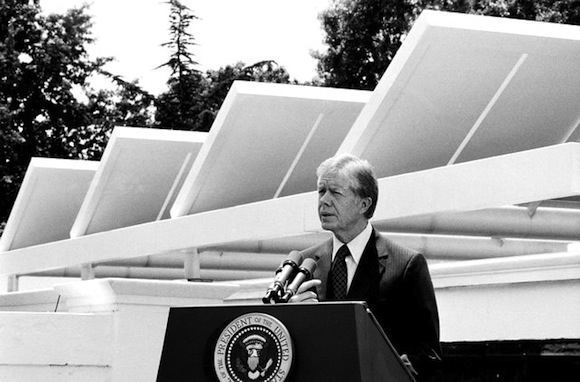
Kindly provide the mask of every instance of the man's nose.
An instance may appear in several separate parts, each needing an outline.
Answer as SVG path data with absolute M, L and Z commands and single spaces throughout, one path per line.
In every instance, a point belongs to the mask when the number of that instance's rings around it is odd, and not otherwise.
M 330 198 L 326 195 L 328 195 L 328 192 L 324 192 L 323 194 L 319 194 L 319 202 L 320 204 L 329 205 L 330 203 Z

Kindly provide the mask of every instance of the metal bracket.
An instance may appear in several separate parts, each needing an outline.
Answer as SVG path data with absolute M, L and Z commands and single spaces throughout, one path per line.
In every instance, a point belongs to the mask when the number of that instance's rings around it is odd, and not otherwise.
M 535 202 L 532 202 L 527 204 L 528 215 L 530 218 L 531 219 L 533 218 L 538 208 L 542 202 L 543 201 L 539 201 Z

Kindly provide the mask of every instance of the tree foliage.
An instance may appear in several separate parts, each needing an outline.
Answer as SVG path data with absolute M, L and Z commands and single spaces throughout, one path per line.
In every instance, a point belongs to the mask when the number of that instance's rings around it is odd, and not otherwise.
M 412 21 L 415 7 L 410 1 L 350 0 L 335 0 L 327 10 L 322 13 L 321 17 L 322 27 L 326 35 L 325 40 L 327 51 L 323 53 L 318 52 L 313 55 L 318 61 L 318 74 L 326 86 L 351 88 L 356 89 L 373 89 L 385 69 L 391 61 Z
M 201 75 L 195 67 L 198 63 L 193 60 L 192 47 L 196 44 L 193 36 L 188 30 L 193 20 L 197 19 L 190 9 L 178 0 L 170 0 L 166 2 L 170 7 L 169 24 L 170 40 L 162 45 L 171 49 L 170 59 L 159 67 L 168 66 L 171 70 L 171 75 L 168 81 L 169 93 L 166 97 L 160 97 L 160 106 L 162 110 L 158 114 L 158 118 L 162 118 L 160 126 L 184 129 L 194 124 L 196 117 L 196 106 L 197 100 L 192 96 L 200 85 Z M 172 125 L 166 125 L 168 115 L 165 114 L 169 109 L 172 114 L 170 121 Z
M 278 65 L 275 61 L 267 60 L 248 65 L 242 62 L 237 63 L 232 65 L 228 65 L 217 70 L 208 70 L 205 75 L 205 79 L 207 84 L 204 96 L 205 100 L 205 110 L 210 110 L 214 115 L 218 111 L 232 84 L 236 80 L 277 83 L 290 83 L 290 76 L 284 67 Z
M 179 90 L 179 83 L 174 79 L 168 80 L 169 90 L 158 97 L 157 102 L 156 122 L 160 127 L 197 131 L 209 131 L 214 120 L 234 80 L 241 80 L 263 82 L 290 83 L 290 78 L 288 72 L 274 61 L 263 61 L 247 66 L 242 62 L 223 67 L 217 70 L 209 70 L 204 73 L 198 72 L 193 72 L 183 79 L 187 84 L 187 91 L 182 103 L 180 103 Z M 180 108 L 184 107 L 185 113 L 180 114 Z
M 106 60 L 90 61 L 84 46 L 92 41 L 89 33 L 90 21 L 81 8 L 72 11 L 61 17 L 54 16 L 41 17 L 39 5 L 35 2 L 7 0 L 0 7 L 0 105 L 0 170 L 3 175 L 0 183 L 2 219 L 13 202 L 16 191 L 12 185 L 20 183 L 26 166 L 32 156 L 44 156 L 67 157 L 69 130 L 86 123 L 85 116 L 79 112 L 78 103 L 73 93 L 75 85 L 82 85 L 90 74 L 104 64 Z
M 381 0 L 333 0 L 329 8 L 320 14 L 320 18 L 325 37 L 326 51 L 313 53 L 318 62 L 318 73 L 325 86 L 373 90 L 387 68 L 418 15 L 425 9 L 430 9 L 532 20 L 573 24 L 580 25 L 580 1 L 541 0 Z
M 168 91 L 160 95 L 156 101 L 156 127 L 198 131 L 208 131 L 233 81 L 240 79 L 254 81 L 281 82 L 289 82 L 289 76 L 283 67 L 278 66 L 274 61 L 264 61 L 248 66 L 240 62 L 236 64 L 223 67 L 218 70 L 210 70 L 205 73 L 201 72 L 194 67 L 198 64 L 193 59 L 192 49 L 195 45 L 195 40 L 188 30 L 192 21 L 197 19 L 190 9 L 182 4 L 179 0 L 169 0 L 170 11 L 169 20 L 170 40 L 163 45 L 171 49 L 170 59 L 160 66 L 167 66 L 171 68 L 171 75 L 168 81 Z
M 172 71 L 171 76 L 179 78 L 184 75 L 189 74 L 197 63 L 193 58 L 194 56 L 190 49 L 195 45 L 195 38 L 189 31 L 190 26 L 192 21 L 198 19 L 187 6 L 183 5 L 179 0 L 170 0 L 166 2 L 170 7 L 170 11 L 169 15 L 170 21 L 170 25 L 169 29 L 170 35 L 170 40 L 162 45 L 171 49 L 170 59 L 159 67 L 168 66 Z
M 114 124 L 143 124 L 152 102 L 152 97 L 137 86 L 107 72 L 103 68 L 110 58 L 90 59 L 86 49 L 93 41 L 91 30 L 92 24 L 86 6 L 69 10 L 66 14 L 43 16 L 38 1 L 6 0 L 0 3 L 0 215 L 0 222 L 6 221 L 29 162 L 32 156 L 63 158 L 99 159 Z M 89 79 L 97 74 L 109 77 L 117 86 L 115 91 L 94 91 L 89 84 Z

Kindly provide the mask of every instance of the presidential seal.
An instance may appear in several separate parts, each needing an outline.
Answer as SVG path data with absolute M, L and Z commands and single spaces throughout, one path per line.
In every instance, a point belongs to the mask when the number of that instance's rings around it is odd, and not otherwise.
M 216 344 L 214 354 L 214 368 L 219 380 L 223 382 L 283 382 L 289 374 L 293 357 L 293 348 L 289 333 L 285 326 L 276 318 L 262 313 L 250 313 L 239 317 L 228 324 L 220 335 Z

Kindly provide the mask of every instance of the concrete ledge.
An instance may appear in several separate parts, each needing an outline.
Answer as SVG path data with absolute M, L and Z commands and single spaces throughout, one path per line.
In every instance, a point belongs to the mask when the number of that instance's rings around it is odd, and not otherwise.
M 0 312 L 0 381 L 34 382 L 39 381 L 48 382 L 111 381 L 114 344 L 113 337 L 113 320 L 110 314 L 33 313 L 28 312 Z
M 0 381 L 7 381 L 30 382 L 36 382 L 40 381 L 45 382 L 96 382 L 111 381 L 111 368 L 100 366 L 82 366 L 60 365 L 48 365 L 31 367 L 27 365 L 4 365 L 0 364 Z
M 0 312 L 0 366 L 7 366 L 26 365 L 39 366 L 58 365 L 108 367 L 112 362 L 113 338 L 113 324 L 112 316 L 107 314 L 36 313 L 26 312 Z
M 430 268 L 438 302 L 441 325 L 441 339 L 446 342 L 461 341 L 480 341 L 567 338 L 580 338 L 580 252 L 521 256 L 509 258 L 476 260 L 445 264 L 435 264 Z
M 272 277 L 267 279 L 263 279 L 251 281 L 242 281 L 239 283 L 240 287 L 239 291 L 229 296 L 228 298 L 224 299 L 224 304 L 246 304 L 250 305 L 257 304 L 263 304 L 262 299 L 267 289 L 273 281 L 274 277 L 274 272 L 272 272 Z
M 101 312 L 118 310 L 121 305 L 159 307 L 167 308 L 173 306 L 216 304 L 223 303 L 224 299 L 239 290 L 238 284 L 173 281 L 115 279 L 96 279 L 79 282 L 56 285 L 55 290 L 64 298 L 68 312 Z
M 573 339 L 580 338 L 580 280 L 494 284 L 444 288 L 436 289 L 441 325 L 441 340 L 446 342 L 463 341 L 481 341 L 564 338 Z
M 435 264 L 429 267 L 435 287 L 438 288 L 513 283 L 567 280 L 580 280 L 580 251 L 572 252 L 517 256 L 502 258 L 485 259 Z
M 65 301 L 67 310 L 71 312 L 109 313 L 113 316 L 114 346 L 114 359 L 112 363 L 112 380 L 127 380 L 127 376 L 136 381 L 151 381 L 155 379 L 162 349 L 169 309 L 173 306 L 204 305 L 222 304 L 224 300 L 240 289 L 239 285 L 231 283 L 143 280 L 111 279 L 96 279 L 85 281 L 56 285 L 55 289 Z
M 59 309 L 59 295 L 55 290 L 51 289 L 22 292 L 14 292 L 6 294 L 0 294 L 0 311 L 17 311 L 40 312 L 54 312 L 63 309 Z

